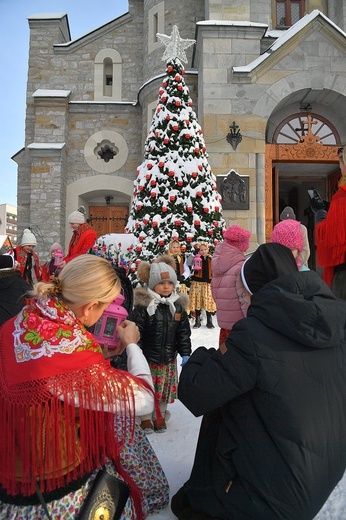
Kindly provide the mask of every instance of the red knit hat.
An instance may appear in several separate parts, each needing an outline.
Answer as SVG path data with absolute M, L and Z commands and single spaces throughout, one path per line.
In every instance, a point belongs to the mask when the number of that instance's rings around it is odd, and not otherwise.
M 242 252 L 246 251 L 249 247 L 249 241 L 251 234 L 251 232 L 245 229 L 238 225 L 231 225 L 223 234 L 225 241 L 230 245 L 237 248 Z
M 291 249 L 296 249 L 300 252 L 302 251 L 304 239 L 302 231 L 300 222 L 296 220 L 288 219 L 282 221 L 275 225 L 270 237 L 270 242 L 278 243 L 283 245 Z

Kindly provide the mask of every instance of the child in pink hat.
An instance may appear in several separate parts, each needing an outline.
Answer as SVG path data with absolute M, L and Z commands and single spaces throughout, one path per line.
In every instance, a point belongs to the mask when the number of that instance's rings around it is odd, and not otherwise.
M 270 242 L 273 242 L 281 244 L 287 247 L 291 250 L 293 255 L 295 259 L 299 270 L 302 270 L 303 266 L 303 262 L 299 255 L 302 252 L 304 243 L 304 237 L 300 222 L 296 220 L 291 219 L 287 219 L 282 221 L 275 225 L 273 230 L 270 236 Z
M 251 233 L 247 230 L 238 225 L 231 225 L 224 233 L 224 241 L 219 243 L 216 247 L 212 259 L 212 265 L 213 277 L 211 283 L 212 294 L 217 307 L 217 319 L 220 330 L 219 344 L 223 344 L 234 324 L 239 320 L 246 317 L 248 305 L 246 294 L 241 278 L 241 268 L 246 258 L 244 253 L 248 250 Z

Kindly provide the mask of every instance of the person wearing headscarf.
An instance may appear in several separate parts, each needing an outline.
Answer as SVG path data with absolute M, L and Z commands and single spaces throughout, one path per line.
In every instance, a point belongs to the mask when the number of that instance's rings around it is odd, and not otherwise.
M 315 214 L 316 227 L 315 228 L 315 237 L 317 252 L 317 262 L 319 266 L 323 268 L 323 280 L 330 286 L 337 297 L 346 300 L 346 147 L 343 147 L 338 150 L 339 164 L 341 172 L 341 176 L 338 182 L 338 190 L 332 197 L 329 208 L 327 213 L 324 201 L 317 197 L 313 198 L 310 203 L 312 209 Z
M 120 339 L 119 352 L 126 348 L 128 359 L 128 371 L 115 370 L 103 356 L 101 347 L 87 328 L 95 323 L 120 292 L 120 282 L 113 268 L 107 260 L 91 255 L 82 255 L 72 260 L 49 283 L 39 282 L 34 286 L 31 299 L 18 315 L 4 323 L 0 328 L 0 436 L 2 443 L 0 458 L 0 517 L 33 520 L 46 517 L 38 492 L 41 493 L 53 520 L 75 520 L 101 468 L 130 486 L 130 491 L 121 520 L 141 520 L 165 506 L 168 500 L 168 484 L 157 458 L 145 436 L 135 421 L 136 413 L 150 413 L 154 406 L 154 393 L 149 367 L 138 345 L 139 333 L 134 323 L 126 320 L 116 328 Z
M 219 344 L 224 342 L 233 326 L 238 320 L 246 317 L 248 305 L 241 277 L 241 268 L 246 258 L 245 253 L 249 248 L 250 232 L 238 225 L 234 224 L 223 232 L 224 241 L 217 244 L 211 261 L 213 276 L 211 282 L 211 289 L 213 298 L 216 304 L 217 312 L 217 321 L 220 328 L 219 340 Z
M 37 245 L 37 241 L 33 232 L 27 227 L 24 231 L 20 244 L 13 249 L 14 258 L 18 263 L 22 275 L 26 282 L 31 286 L 36 282 L 41 280 L 42 276 L 39 258 L 34 250 Z
M 0 325 L 20 312 L 25 303 L 25 297 L 31 288 L 29 284 L 25 281 L 20 272 L 13 257 L 8 254 L 0 255 Z
M 97 238 L 97 234 L 86 220 L 85 217 L 85 208 L 81 205 L 77 211 L 73 211 L 68 217 L 68 223 L 73 231 L 68 248 L 68 252 L 63 261 L 61 267 L 79 255 L 86 254 L 94 244 Z
M 299 272 L 291 250 L 279 243 L 268 243 L 260 246 L 242 266 L 242 280 L 251 300 L 246 317 L 236 323 L 225 342 L 219 349 L 200 347 L 195 350 L 182 370 L 178 388 L 179 399 L 196 417 L 204 414 L 190 478 L 172 499 L 172 511 L 179 520 L 235 519 L 278 520 L 312 520 L 321 508 L 336 485 L 342 479 L 346 466 L 346 363 L 346 302 L 337 299 L 319 275 L 313 271 Z
M 157 432 L 162 434 L 167 428 L 166 420 L 168 416 L 167 406 L 177 398 L 177 354 L 181 356 L 183 365 L 191 354 L 191 331 L 186 309 L 188 301 L 188 295 L 176 292 L 177 278 L 174 259 L 168 255 L 158 256 L 151 264 L 142 261 L 137 268 L 138 279 L 146 286 L 136 288 L 134 292 L 134 308 L 127 319 L 134 321 L 139 329 L 141 337 L 139 343 L 150 366 L 156 396 L 159 402 L 162 419 L 155 414 L 144 414 L 140 416 L 142 429 L 147 433 Z

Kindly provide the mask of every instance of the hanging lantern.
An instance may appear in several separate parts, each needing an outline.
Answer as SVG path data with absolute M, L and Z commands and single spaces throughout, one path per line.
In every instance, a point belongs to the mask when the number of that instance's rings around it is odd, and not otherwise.
M 101 344 L 107 344 L 109 349 L 115 349 L 119 342 L 119 338 L 115 329 L 127 318 L 128 314 L 126 310 L 122 305 L 124 301 L 124 296 L 120 294 L 109 306 L 103 313 L 102 315 L 95 325 L 94 334 L 96 341 Z
M 197 253 L 194 258 L 194 262 L 193 267 L 194 271 L 201 271 L 202 269 L 202 259 L 199 253 Z

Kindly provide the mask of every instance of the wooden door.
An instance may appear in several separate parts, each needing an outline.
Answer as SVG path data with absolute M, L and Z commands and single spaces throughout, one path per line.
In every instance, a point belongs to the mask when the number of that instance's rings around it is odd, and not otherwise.
M 128 218 L 128 213 L 129 211 L 127 206 L 91 206 L 89 209 L 89 218 L 90 224 L 98 235 L 99 236 L 112 233 L 124 233 Z

